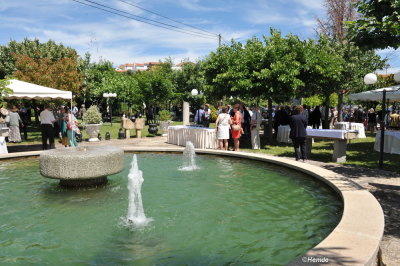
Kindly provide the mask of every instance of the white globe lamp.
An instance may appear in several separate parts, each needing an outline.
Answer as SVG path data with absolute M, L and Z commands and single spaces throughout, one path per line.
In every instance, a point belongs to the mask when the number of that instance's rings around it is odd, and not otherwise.
M 398 72 L 394 74 L 394 80 L 398 83 L 400 83 L 400 72 Z
M 365 75 L 364 79 L 364 83 L 368 85 L 371 85 L 376 83 L 377 81 L 377 77 L 374 73 L 370 73 L 366 75 Z
M 198 90 L 197 89 L 193 89 L 191 92 L 192 97 L 193 96 L 197 96 L 198 94 Z

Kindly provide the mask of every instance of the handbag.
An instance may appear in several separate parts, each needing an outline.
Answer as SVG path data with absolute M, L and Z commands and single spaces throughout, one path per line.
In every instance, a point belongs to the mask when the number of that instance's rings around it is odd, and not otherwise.
M 233 131 L 239 131 L 240 130 L 240 126 L 236 124 L 233 124 L 232 127 Z

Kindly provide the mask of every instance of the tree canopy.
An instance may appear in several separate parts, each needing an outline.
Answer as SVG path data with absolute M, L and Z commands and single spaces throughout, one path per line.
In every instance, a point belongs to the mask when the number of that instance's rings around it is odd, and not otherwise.
M 358 20 L 349 22 L 348 23 L 350 31 L 350 40 L 354 41 L 358 46 L 373 49 L 383 49 L 390 47 L 396 49 L 400 47 L 400 0 L 361 0 L 356 3 L 357 11 L 362 15 Z

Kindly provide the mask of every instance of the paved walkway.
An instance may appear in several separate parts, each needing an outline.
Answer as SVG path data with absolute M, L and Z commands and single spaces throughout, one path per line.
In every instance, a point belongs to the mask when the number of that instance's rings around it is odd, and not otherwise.
M 308 163 L 342 174 L 350 180 L 369 190 L 377 199 L 380 203 L 383 209 L 385 216 L 385 230 L 381 245 L 382 253 L 382 260 L 385 265 L 394 266 L 400 265 L 400 175 L 395 173 L 377 169 L 372 169 L 332 163 L 326 163 L 315 161 L 309 161 Z M 114 139 L 109 141 L 103 140 L 99 142 L 88 142 L 80 143 L 80 145 L 105 145 L 147 147 L 177 147 L 174 145 L 166 143 L 166 137 L 147 137 L 140 139 L 133 138 L 126 140 L 118 140 Z M 40 145 L 24 146 L 19 147 L 15 145 L 10 147 L 14 151 L 30 151 L 40 149 Z M 55 148 L 62 148 L 61 144 L 57 143 Z

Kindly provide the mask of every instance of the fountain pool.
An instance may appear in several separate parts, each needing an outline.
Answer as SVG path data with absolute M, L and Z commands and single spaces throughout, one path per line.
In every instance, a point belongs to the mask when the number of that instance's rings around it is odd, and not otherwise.
M 57 180 L 43 178 L 39 172 L 39 162 L 36 158 L 13 161 L 2 161 L 0 165 L 0 227 L 0 263 L 15 262 L 22 264 L 78 264 L 185 265 L 258 264 L 286 264 L 316 245 L 330 233 L 340 220 L 342 208 L 341 199 L 325 184 L 295 171 L 259 162 L 214 156 L 196 156 L 198 169 L 194 171 L 179 171 L 182 161 L 182 154 L 139 154 L 138 159 L 139 168 L 143 173 L 142 199 L 146 216 L 154 219 L 148 226 L 139 230 L 121 222 L 121 217 L 126 217 L 128 206 L 127 178 L 131 163 L 132 155 L 125 155 L 125 171 L 110 176 L 108 185 L 96 188 L 66 189 L 59 186 Z

